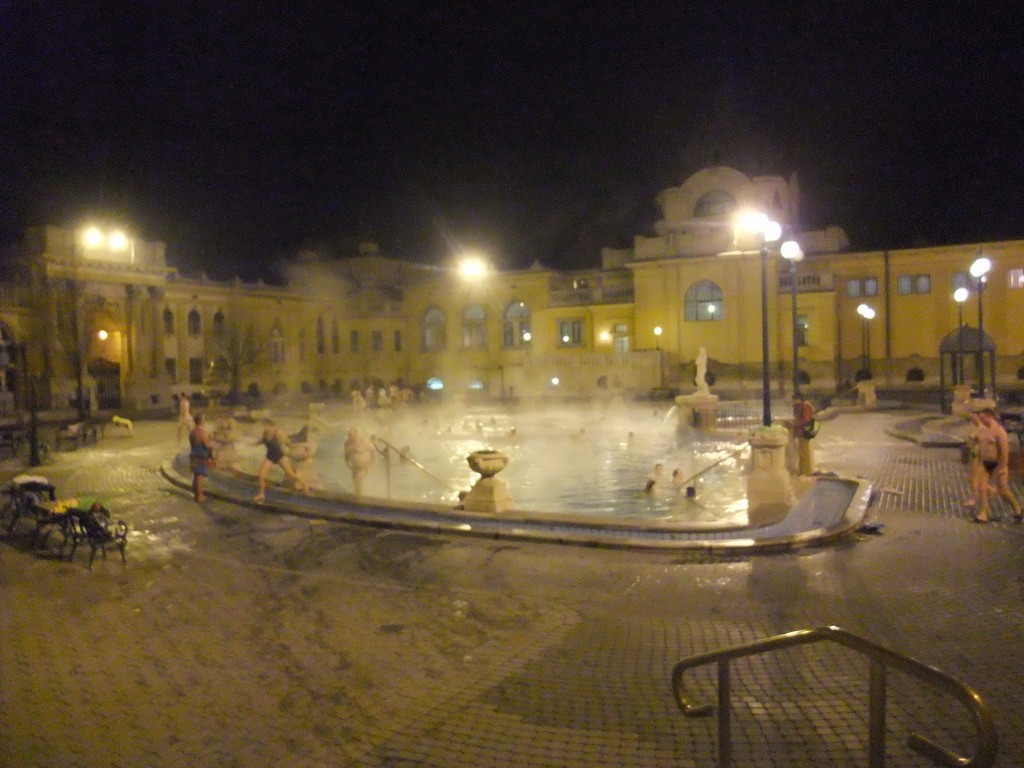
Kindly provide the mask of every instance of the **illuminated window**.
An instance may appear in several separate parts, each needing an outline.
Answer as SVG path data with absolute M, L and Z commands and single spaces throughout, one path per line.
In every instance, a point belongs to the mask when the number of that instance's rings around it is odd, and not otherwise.
M 523 301 L 513 301 L 506 308 L 503 320 L 503 346 L 508 349 L 528 346 L 530 335 L 530 310 Z
M 437 307 L 431 307 L 424 314 L 422 322 L 422 350 L 427 351 L 435 351 L 444 349 L 446 345 L 446 317 L 443 311 Z
M 614 325 L 613 330 L 613 348 L 616 353 L 625 354 L 629 352 L 630 346 L 629 327 L 627 323 L 619 323 Z
M 723 316 L 723 294 L 719 286 L 711 281 L 703 280 L 693 284 L 687 291 L 684 298 L 684 316 L 686 321 L 693 322 L 722 320 Z
M 924 294 L 929 294 L 931 289 L 930 275 L 925 274 L 923 275 L 903 275 L 898 277 L 897 284 L 897 292 L 901 295 Z
M 199 336 L 201 332 L 201 320 L 200 315 L 197 310 L 193 309 L 189 313 L 187 317 L 188 336 Z
M 846 295 L 851 298 L 878 296 L 878 282 L 877 278 L 869 277 L 871 278 L 858 278 L 846 280 Z
M 466 307 L 463 312 L 462 347 L 468 349 L 481 349 L 486 348 L 486 310 L 482 305 L 474 304 Z
M 1024 269 L 1018 268 L 1008 270 L 1008 287 L 1012 289 L 1017 289 L 1024 288 Z
M 268 351 L 270 362 L 279 364 L 285 362 L 285 350 L 283 333 L 279 323 L 273 327 L 270 333 Z
M 558 333 L 557 340 L 558 346 L 567 347 L 581 346 L 583 338 L 583 323 L 581 319 L 569 319 L 557 321 L 557 329 Z

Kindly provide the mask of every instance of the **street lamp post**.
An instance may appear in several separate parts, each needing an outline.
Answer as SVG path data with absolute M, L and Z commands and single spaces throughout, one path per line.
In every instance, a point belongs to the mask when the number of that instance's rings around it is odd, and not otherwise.
M 866 304 L 860 304 L 857 308 L 857 312 L 862 318 L 862 370 L 865 371 L 867 378 L 872 378 L 870 367 L 870 340 L 868 323 L 875 317 L 876 313 L 874 309 Z
M 762 344 L 762 424 L 766 427 L 771 426 L 772 421 L 771 408 L 768 306 L 768 243 L 776 241 L 781 237 L 781 226 L 776 222 L 772 221 L 763 213 L 752 213 L 746 217 L 742 224 L 745 229 L 762 235 L 759 249 L 761 276 L 761 322 Z
M 992 267 L 991 260 L 981 255 L 980 248 L 978 258 L 971 264 L 970 273 L 977 281 L 978 295 L 978 328 L 980 361 L 979 372 L 979 393 L 982 398 L 986 397 L 985 367 L 985 356 L 983 304 L 983 295 L 986 278 Z
M 963 327 L 963 305 L 970 293 L 966 287 L 961 287 L 954 291 L 953 298 L 957 305 L 958 313 L 958 323 L 957 344 L 958 346 L 957 365 L 954 370 L 954 379 L 956 384 L 964 384 L 963 363 L 963 341 L 962 337 Z
M 782 244 L 780 250 L 782 257 L 788 261 L 791 292 L 792 336 L 792 361 L 793 369 L 792 373 L 793 397 L 800 397 L 800 386 L 798 362 L 799 349 L 797 305 L 796 263 L 802 259 L 804 254 L 800 246 L 796 241 L 788 240 Z
M 660 326 L 654 326 L 653 331 L 656 342 L 656 350 L 658 354 L 659 372 L 659 388 L 664 388 L 664 375 L 663 354 L 660 347 L 660 340 L 663 330 Z

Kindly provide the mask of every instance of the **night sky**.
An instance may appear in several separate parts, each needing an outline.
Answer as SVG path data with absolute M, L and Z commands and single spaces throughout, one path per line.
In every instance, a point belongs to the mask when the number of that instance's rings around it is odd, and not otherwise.
M 601 247 L 627 245 L 658 218 L 653 196 L 710 164 L 727 164 L 749 174 L 799 175 L 805 228 L 843 225 L 857 249 L 1024 238 L 1024 15 L 1013 2 L 948 5 L 903 2 L 880 14 L 832 3 L 558 2 L 202 2 L 0 2 L 0 238 L 8 242 L 29 225 L 78 223 L 95 214 L 119 219 L 145 237 L 167 241 L 172 264 L 220 277 L 274 277 L 277 264 L 302 249 L 344 254 L 360 239 L 375 239 L 389 255 L 439 264 L 461 248 L 479 248 L 505 268 L 542 264 L 564 268 L 597 266 Z

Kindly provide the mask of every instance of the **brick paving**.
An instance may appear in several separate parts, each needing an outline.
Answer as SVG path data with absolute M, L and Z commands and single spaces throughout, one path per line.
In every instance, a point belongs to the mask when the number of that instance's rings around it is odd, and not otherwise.
M 87 570 L 81 553 L 73 564 L 32 548 L 26 525 L 0 543 L 0 766 L 239 766 L 401 768 L 436 766 L 714 766 L 715 718 L 685 719 L 674 705 L 668 676 L 676 661 L 690 654 L 800 628 L 835 624 L 939 667 L 976 688 L 995 711 L 1000 739 L 999 766 L 1019 766 L 1023 760 L 1024 528 L 1007 522 L 971 526 L 958 451 L 912 445 L 885 435 L 892 414 L 846 415 L 824 425 L 817 441 L 819 467 L 869 477 L 879 490 L 874 515 L 884 533 L 791 554 L 716 558 L 694 553 L 635 552 L 407 533 L 296 518 L 214 501 L 199 505 L 161 479 L 155 469 L 173 450 L 174 424 L 139 424 L 134 437 L 107 437 L 95 447 L 55 456 L 43 470 L 65 495 L 96 493 L 132 527 L 126 568 L 115 555 Z M 844 647 L 818 644 L 734 663 L 733 682 L 735 766 L 866 765 L 866 663 Z M 971 732 L 959 707 L 894 674 L 890 674 L 889 765 L 930 765 L 904 747 L 910 729 L 969 754 Z M 694 694 L 713 702 L 715 686 L 711 668 L 692 673 Z

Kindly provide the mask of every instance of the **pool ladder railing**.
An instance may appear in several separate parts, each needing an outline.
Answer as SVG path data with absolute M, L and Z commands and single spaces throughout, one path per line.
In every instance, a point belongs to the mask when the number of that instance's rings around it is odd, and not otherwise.
M 371 440 L 379 454 L 384 457 L 387 494 L 387 498 L 391 498 L 391 453 L 399 456 L 401 460 L 415 467 L 447 491 L 453 491 L 452 486 L 426 469 L 423 465 L 411 457 L 403 450 L 396 447 L 387 440 L 377 435 L 372 435 Z
M 962 682 L 933 667 L 834 626 L 827 626 L 790 632 L 739 645 L 691 656 L 677 663 L 671 675 L 671 683 L 676 702 L 685 716 L 696 717 L 711 714 L 716 707 L 709 704 L 700 705 L 692 702 L 683 685 L 684 672 L 713 662 L 717 664 L 718 692 L 718 768 L 732 768 L 732 752 L 730 709 L 730 660 L 775 650 L 827 641 L 845 646 L 870 658 L 868 715 L 868 768 L 884 768 L 886 728 L 886 672 L 890 666 L 960 701 L 970 713 L 976 735 L 976 752 L 969 758 L 955 754 L 918 733 L 910 732 L 907 744 L 909 748 L 929 759 L 936 765 L 951 768 L 989 768 L 997 756 L 997 737 L 993 715 L 978 693 Z

